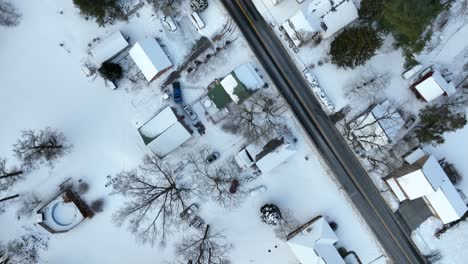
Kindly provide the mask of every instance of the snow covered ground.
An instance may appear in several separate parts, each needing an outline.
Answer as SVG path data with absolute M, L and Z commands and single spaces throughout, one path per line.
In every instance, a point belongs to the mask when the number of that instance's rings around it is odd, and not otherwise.
M 35 1 L 19 0 L 14 2 L 24 15 L 20 26 L 13 28 L 0 28 L 0 63 L 1 97 L 0 111 L 5 113 L 0 141 L 0 156 L 9 158 L 11 164 L 15 161 L 11 154 L 11 146 L 18 139 L 21 130 L 29 128 L 38 129 L 49 126 L 62 130 L 74 147 L 71 153 L 57 163 L 53 169 L 44 167 L 32 173 L 11 192 L 36 191 L 45 201 L 56 193 L 57 185 L 69 178 L 76 182 L 81 179 L 89 183 L 91 189 L 82 197 L 89 202 L 98 198 L 105 198 L 104 211 L 85 221 L 68 233 L 50 235 L 49 249 L 41 254 L 41 263 L 119 263 L 161 263 L 174 260 L 173 244 L 186 229 L 182 226 L 165 249 L 137 244 L 133 235 L 124 228 L 114 227 L 110 217 L 122 203 L 122 198 L 109 195 L 110 189 L 106 188 L 107 176 L 137 166 L 147 151 L 137 131 L 139 126 L 167 103 L 161 101 L 160 79 L 148 85 L 144 82 L 125 83 L 117 90 L 110 90 L 99 77 L 93 81 L 87 79 L 81 69 L 81 60 L 87 56 L 88 43 L 98 36 L 102 37 L 118 29 L 130 37 L 130 45 L 145 37 L 157 37 L 174 64 L 178 65 L 188 53 L 191 45 L 200 36 L 184 14 L 175 19 L 181 28 L 174 33 L 166 32 L 149 7 L 144 7 L 135 14 L 128 23 L 120 23 L 102 28 L 80 17 L 71 0 L 63 1 L 53 0 Z M 230 254 L 233 263 L 299 263 L 284 242 L 275 237 L 273 229 L 259 220 L 259 207 L 265 203 L 273 202 L 302 222 L 321 214 L 338 224 L 339 245 L 356 252 L 365 264 L 382 256 L 383 251 L 368 228 L 336 183 L 318 154 L 305 139 L 302 130 L 293 119 L 289 123 L 298 139 L 296 155 L 272 173 L 250 183 L 249 188 L 264 184 L 268 190 L 255 197 L 248 197 L 239 208 L 226 210 L 208 202 L 201 203 L 200 215 L 224 234 L 234 247 Z M 181 84 L 186 102 L 190 104 L 206 92 L 206 86 L 215 78 L 223 77 L 240 64 L 251 61 L 253 57 L 242 38 L 237 38 L 234 44 L 194 74 L 182 74 Z M 219 127 L 208 124 L 200 109 L 194 109 L 207 127 L 207 135 L 194 137 L 167 158 L 180 159 L 182 155 L 198 146 L 210 145 L 227 158 L 237 152 L 244 142 L 242 138 L 223 132 Z M 2 241 L 13 239 L 23 232 L 22 225 L 33 226 L 34 218 L 16 218 L 14 203 L 0 218 L 0 236 Z M 210 7 L 201 15 L 207 26 L 201 33 L 209 37 L 215 35 L 228 18 L 216 1 L 210 1 Z
M 316 75 L 324 91 L 335 105 L 337 110 L 349 104 L 351 108 L 350 116 L 355 115 L 368 106 L 371 98 L 347 98 L 345 92 L 348 85 L 362 74 L 370 72 L 388 73 L 390 78 L 386 89 L 377 96 L 380 98 L 392 98 L 402 103 L 404 110 L 415 115 L 425 104 L 416 98 L 409 88 L 411 80 L 403 80 L 401 75 L 404 71 L 404 58 L 400 50 L 395 50 L 392 45 L 393 41 L 391 37 L 386 38 L 383 45 L 369 62 L 353 70 L 343 70 L 330 63 L 328 56 L 329 45 L 333 37 L 316 45 L 309 43 L 300 48 L 296 54 L 286 41 L 282 41 L 301 69 L 307 68 Z M 468 45 L 466 38 L 468 31 L 468 19 L 465 13 L 460 12 L 460 4 L 464 1 L 455 1 L 450 10 L 443 12 L 435 21 L 435 29 L 431 39 L 426 48 L 416 59 L 424 66 L 435 64 L 442 68 L 446 68 L 459 77 L 463 71 L 463 65 L 467 63 Z M 468 229 L 468 222 L 463 222 L 448 231 L 438 239 L 433 236 L 436 229 L 441 227 L 437 219 L 430 219 L 413 235 L 424 253 L 439 249 L 443 256 L 442 263 L 465 263 L 464 251 L 459 247 L 468 243 L 464 237 Z M 468 164 L 466 160 L 467 154 L 468 126 L 453 133 L 447 133 L 445 143 L 436 147 L 430 146 L 424 146 L 425 150 L 433 154 L 439 159 L 444 158 L 448 161 L 454 163 L 464 179 L 456 187 L 468 194 Z M 313 1 L 305 1 L 300 4 L 295 1 L 280 1 L 275 7 L 267 3 L 270 1 L 253 0 L 265 19 L 270 22 L 280 38 L 284 40 L 284 33 L 277 28 L 300 9 L 306 10 Z M 386 187 L 377 176 L 374 180 L 383 191 Z M 393 197 L 385 195 L 389 204 L 396 209 Z M 358 5 L 359 1 L 353 1 Z

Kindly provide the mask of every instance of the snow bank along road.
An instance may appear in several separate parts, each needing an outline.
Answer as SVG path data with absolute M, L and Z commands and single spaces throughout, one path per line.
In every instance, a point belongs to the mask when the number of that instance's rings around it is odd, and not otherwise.
M 425 263 L 424 257 L 419 252 L 409 236 L 402 228 L 365 171 L 341 135 L 330 121 L 317 100 L 313 95 L 302 75 L 274 33 L 258 12 L 250 0 L 222 0 L 229 13 L 240 28 L 254 52 L 273 81 L 290 105 L 301 124 L 326 160 L 343 187 L 390 257 L 396 263 Z

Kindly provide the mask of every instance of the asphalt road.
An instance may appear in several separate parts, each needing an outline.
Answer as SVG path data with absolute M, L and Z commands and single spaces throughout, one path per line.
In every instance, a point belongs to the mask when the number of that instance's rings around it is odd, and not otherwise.
M 344 189 L 385 250 L 388 256 L 397 264 L 410 263 L 426 263 L 424 259 L 385 202 L 380 193 L 347 144 L 342 136 L 330 121 L 302 75 L 275 34 L 257 11 L 253 4 L 250 0 L 221 0 L 233 19 L 237 24 L 257 57 L 276 86 L 289 104 L 296 116 L 307 133 L 331 168 Z

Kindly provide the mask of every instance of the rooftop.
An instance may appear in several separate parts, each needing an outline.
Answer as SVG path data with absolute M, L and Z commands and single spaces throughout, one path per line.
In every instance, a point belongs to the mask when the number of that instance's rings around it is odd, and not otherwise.
M 120 31 L 116 31 L 110 35 L 105 38 L 99 43 L 90 50 L 91 53 L 97 62 L 100 64 L 109 60 L 121 52 L 129 46 L 127 41 Z
M 152 80 L 162 71 L 172 66 L 172 63 L 169 59 L 164 51 L 154 38 L 148 38 L 138 42 L 130 49 L 129 53 L 132 58 L 143 74 L 148 81 Z

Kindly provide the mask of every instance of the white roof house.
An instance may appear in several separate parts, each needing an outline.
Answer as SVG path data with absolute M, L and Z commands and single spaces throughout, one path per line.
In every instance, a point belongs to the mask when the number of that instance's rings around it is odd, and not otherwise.
M 435 215 L 441 219 L 444 224 L 457 220 L 464 215 L 468 209 L 459 194 L 434 156 L 430 156 L 424 155 L 422 158 L 412 163 L 405 165 L 398 170 L 387 177 L 386 181 L 389 185 L 392 192 L 396 195 L 400 202 L 408 199 L 411 200 L 423 198 Z M 418 149 L 408 156 L 414 155 L 418 156 L 422 150 Z
M 351 0 L 345 0 L 333 2 L 328 0 L 315 0 L 306 9 L 300 10 L 294 15 L 285 21 L 282 26 L 294 45 L 298 47 L 320 33 L 323 39 L 325 39 L 330 37 L 353 21 L 358 18 L 358 13 L 355 6 Z
M 255 68 L 251 63 L 246 63 L 237 67 L 234 71 L 235 74 L 239 81 L 244 84 L 244 85 L 248 90 L 253 91 L 257 90 L 261 88 L 265 85 L 264 81 L 258 73 Z
M 289 159 L 293 155 L 297 152 L 293 145 L 285 142 L 283 138 L 277 138 L 270 141 L 262 147 L 258 147 L 258 146 L 254 144 L 250 144 L 239 152 L 235 157 L 236 162 L 242 167 L 250 167 L 255 164 L 260 171 L 266 173 L 272 170 Z
M 153 153 L 160 157 L 164 157 L 191 138 L 192 132 L 177 116 L 174 109 L 170 107 L 166 107 L 162 111 L 139 128 L 139 132 L 142 136 L 145 143 Z
M 100 64 L 109 60 L 113 58 L 119 54 L 129 46 L 127 41 L 120 31 L 116 31 L 102 40 L 99 44 L 90 49 L 90 51 L 96 61 Z
M 322 30 L 319 18 L 313 13 L 305 13 L 301 9 L 294 15 L 285 21 L 282 25 L 285 31 L 293 42 L 295 46 L 299 47 L 301 45 L 309 40 L 316 35 Z
M 354 4 L 351 0 L 344 0 L 344 1 L 335 6 L 334 5 L 334 10 L 330 10 L 330 11 L 323 15 L 322 20 L 323 24 L 325 24 L 325 28 L 321 36 L 325 39 L 328 38 L 358 18 L 358 13 L 356 8 Z
M 345 264 L 345 262 L 338 252 L 334 244 L 338 242 L 338 238 L 325 219 L 321 216 L 313 219 L 288 235 L 287 243 L 298 259 L 303 264 L 315 264 L 320 263 L 341 264 Z
M 433 72 L 428 74 L 425 79 L 423 76 L 423 81 L 416 84 L 414 88 L 417 92 L 426 102 L 430 102 L 440 96 L 445 94 L 449 95 L 455 93 L 455 88 L 452 84 L 447 82 L 437 70 Z
M 376 105 L 368 112 L 362 115 L 352 122 L 350 124 L 352 132 L 365 150 L 367 151 L 373 149 L 376 145 L 385 146 L 397 138 L 400 130 L 403 126 L 405 122 L 397 110 L 391 106 L 391 101 L 386 100 L 381 103 Z M 363 137 L 366 140 L 358 140 Z
M 172 66 L 172 62 L 169 59 L 165 52 L 154 38 L 148 38 L 138 42 L 130 49 L 129 53 L 131 57 L 135 63 L 139 68 L 147 80 L 147 81 L 151 81 L 163 73 Z

